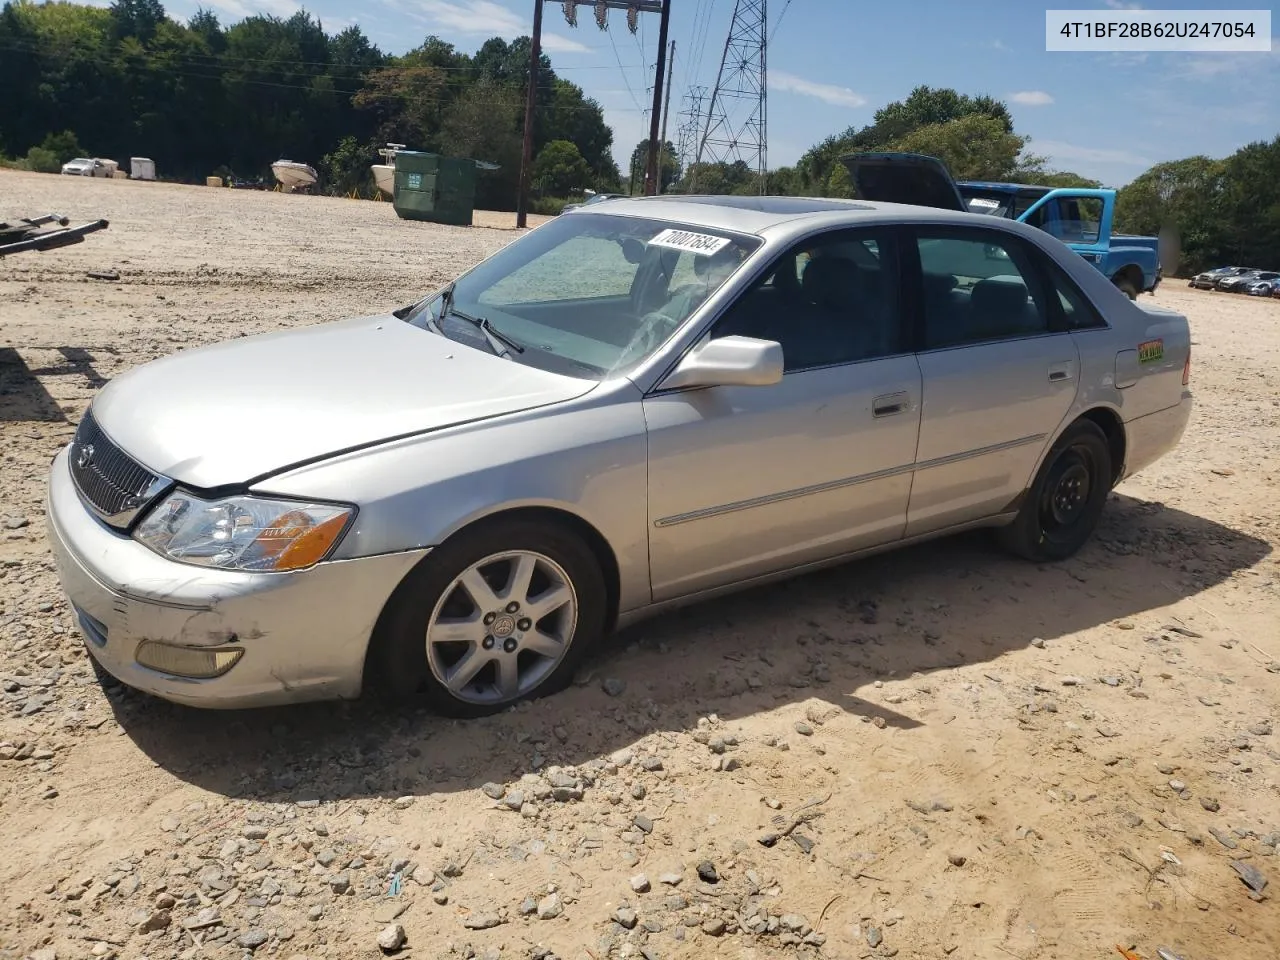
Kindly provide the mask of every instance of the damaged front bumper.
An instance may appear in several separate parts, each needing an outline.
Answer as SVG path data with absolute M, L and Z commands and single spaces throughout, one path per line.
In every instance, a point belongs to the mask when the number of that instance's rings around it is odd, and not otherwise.
M 69 470 L 67 450 L 62 451 L 52 464 L 47 509 L 48 535 L 63 586 L 91 657 L 124 684 L 170 701 L 198 707 L 237 708 L 354 697 L 360 693 L 366 651 L 376 620 L 395 587 L 428 550 L 322 563 L 297 573 L 277 574 L 207 569 L 170 561 L 137 542 L 102 525 L 81 503 Z

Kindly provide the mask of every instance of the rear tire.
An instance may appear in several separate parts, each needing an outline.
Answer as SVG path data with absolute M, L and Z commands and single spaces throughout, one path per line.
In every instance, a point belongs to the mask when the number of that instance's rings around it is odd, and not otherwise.
M 555 524 L 531 520 L 488 521 L 445 542 L 408 575 L 389 603 L 371 657 L 375 684 L 396 697 L 421 696 L 438 713 L 457 718 L 479 717 L 499 712 L 519 702 L 556 693 L 569 684 L 584 655 L 604 632 L 608 606 L 606 585 L 597 556 L 577 535 Z
M 1050 562 L 1065 559 L 1075 554 L 1093 534 L 1111 488 L 1112 460 L 1106 436 L 1098 426 L 1089 420 L 1078 420 L 1070 426 L 1054 444 L 1027 493 L 1017 517 L 1012 524 L 997 531 L 997 537 L 1005 548 L 1033 562 Z
M 1121 275 L 1113 278 L 1113 282 L 1116 287 L 1133 301 L 1138 300 L 1139 291 L 1137 287 L 1129 277 Z

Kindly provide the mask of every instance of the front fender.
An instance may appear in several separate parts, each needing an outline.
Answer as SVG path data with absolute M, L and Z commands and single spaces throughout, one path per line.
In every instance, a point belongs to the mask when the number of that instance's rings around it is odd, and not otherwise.
M 619 610 L 649 603 L 647 516 L 647 439 L 638 391 L 627 385 L 632 396 L 585 399 L 510 418 L 502 418 L 401 440 L 296 469 L 266 480 L 254 492 L 357 503 L 358 517 L 333 557 L 347 559 L 435 546 L 471 523 L 507 510 L 541 506 L 571 513 L 597 530 L 614 552 L 620 572 Z

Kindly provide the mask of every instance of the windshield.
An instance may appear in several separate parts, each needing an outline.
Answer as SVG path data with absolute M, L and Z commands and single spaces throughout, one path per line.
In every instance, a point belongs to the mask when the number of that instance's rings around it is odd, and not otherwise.
M 441 293 L 416 305 L 404 318 L 410 323 L 491 352 L 501 352 L 512 360 L 572 376 L 598 379 L 633 368 L 657 350 L 742 264 L 761 243 L 759 238 L 668 222 L 598 213 L 574 213 L 550 221 L 494 254 Z

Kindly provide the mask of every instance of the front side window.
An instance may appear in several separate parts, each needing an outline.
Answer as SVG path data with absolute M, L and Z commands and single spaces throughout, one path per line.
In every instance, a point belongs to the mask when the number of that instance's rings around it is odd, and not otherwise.
M 758 238 L 670 222 L 598 213 L 573 213 L 551 221 L 515 241 L 456 280 L 447 296 L 439 295 L 415 306 L 404 318 L 409 322 L 482 349 L 500 350 L 515 361 L 574 376 L 598 379 L 630 369 L 652 355 L 762 244 Z
M 782 347 L 786 373 L 888 356 L 905 350 L 898 299 L 898 274 L 893 237 L 886 231 L 872 229 L 835 232 L 807 240 L 784 254 L 762 280 L 745 292 L 716 324 L 711 336 L 741 335 L 779 342 Z
M 916 234 L 922 275 L 922 295 L 924 350 L 1043 334 L 1048 331 L 1048 312 L 1032 265 L 1023 246 L 1008 235 L 957 228 L 923 228 Z

